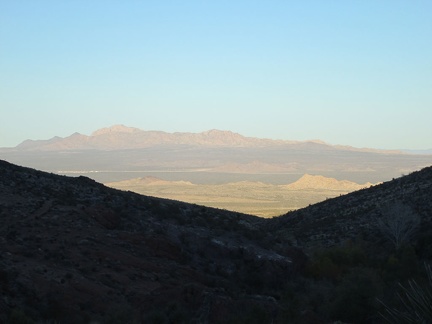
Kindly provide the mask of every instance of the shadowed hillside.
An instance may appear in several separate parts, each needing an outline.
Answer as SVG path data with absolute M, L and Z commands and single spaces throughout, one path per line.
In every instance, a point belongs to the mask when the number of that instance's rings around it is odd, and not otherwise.
M 419 231 L 423 236 L 431 229 L 432 221 L 432 166 L 422 170 L 391 181 L 316 204 L 307 208 L 291 212 L 268 223 L 276 229 L 281 229 L 287 236 L 291 236 L 296 245 L 303 246 L 329 246 L 342 243 L 349 240 L 365 240 L 378 243 L 382 238 L 378 224 L 380 220 L 387 211 L 391 211 L 396 216 L 404 211 L 392 210 L 393 205 L 405 206 L 418 216 L 420 221 Z
M 8 314 L 19 314 L 37 320 L 54 319 L 64 323 L 84 323 L 94 319 L 103 323 L 151 322 L 160 323 L 160 319 L 178 323 L 199 322 L 221 322 L 225 319 L 236 320 L 253 316 L 254 310 L 269 320 L 277 315 L 277 302 L 268 292 L 269 288 L 278 286 L 295 273 L 305 259 L 301 252 L 295 249 L 272 249 L 271 237 L 260 230 L 260 218 L 139 195 L 107 188 L 85 177 L 71 178 L 45 173 L 0 162 L 1 251 L 0 266 L 1 293 L 0 308 L 0 322 L 6 321 Z
M 432 260 L 431 221 L 432 168 L 428 168 L 377 186 L 334 199 L 273 219 L 266 219 L 111 189 L 84 177 L 70 178 L 19 167 L 0 160 L 0 295 L 0 321 L 7 323 L 38 323 L 49 320 L 64 323 L 192 323 L 327 323 L 339 320 L 351 323 L 381 323 L 384 319 L 378 314 L 386 309 L 377 297 L 390 307 L 404 309 L 397 297 L 398 283 L 413 279 L 422 284 L 427 283 L 422 264 Z M 395 244 L 387 234 L 385 225 L 401 217 L 393 217 L 391 204 L 398 207 L 396 211 L 412 221 L 413 230 Z

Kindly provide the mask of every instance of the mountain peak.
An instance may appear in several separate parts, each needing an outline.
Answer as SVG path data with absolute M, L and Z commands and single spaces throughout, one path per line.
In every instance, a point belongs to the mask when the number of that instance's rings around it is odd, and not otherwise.
M 109 126 L 111 127 L 102 128 L 93 132 L 91 136 L 97 136 L 112 133 L 133 133 L 141 131 L 140 129 L 132 127 L 130 127 L 120 124 L 116 124 L 118 125 Z
M 240 135 L 240 134 L 225 130 L 212 129 L 210 130 L 209 130 L 202 132 L 203 135 L 207 135 L 211 136 L 216 135 L 234 135 L 244 137 Z

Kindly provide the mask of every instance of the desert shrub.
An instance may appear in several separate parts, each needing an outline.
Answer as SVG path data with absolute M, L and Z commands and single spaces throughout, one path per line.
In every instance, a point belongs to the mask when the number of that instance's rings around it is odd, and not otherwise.
M 184 323 L 188 323 L 188 315 L 186 310 L 181 304 L 176 302 L 171 302 L 173 303 L 168 304 L 165 310 L 166 315 L 167 314 L 168 318 L 171 323 L 180 323 L 178 324 Z
M 430 231 L 425 231 L 419 238 L 417 242 L 416 249 L 420 257 L 424 259 L 428 259 L 431 260 L 432 258 L 432 230 L 428 230 Z
M 328 251 L 329 257 L 337 264 L 341 266 L 355 266 L 366 263 L 366 256 L 364 252 L 361 248 L 357 247 L 339 247 L 337 248 L 333 248 Z
M 401 292 L 398 295 L 400 303 L 398 308 L 392 308 L 381 302 L 385 309 L 384 311 L 380 313 L 382 317 L 390 323 L 432 323 L 432 269 L 430 265 L 425 265 L 428 279 L 427 280 L 427 284 L 421 285 L 415 280 L 409 280 L 407 285 L 398 284 Z
M 109 311 L 107 315 L 105 317 L 104 323 L 109 324 L 115 324 L 119 323 L 132 324 L 138 323 L 139 322 L 134 319 L 134 314 L 133 310 L 130 306 L 126 305 L 118 305 Z
M 348 271 L 350 267 L 352 267 L 366 264 L 367 260 L 366 255 L 360 247 L 334 247 L 323 251 L 317 252 L 313 258 L 306 267 L 306 273 L 316 278 L 325 278 L 333 280 L 340 279 L 342 275 Z
M 285 323 L 289 322 L 289 323 L 293 322 L 295 318 L 299 316 L 300 300 L 299 295 L 296 290 L 296 287 L 295 287 L 289 283 L 285 287 L 284 292 L 283 290 L 280 300 L 281 309 L 278 315 L 280 322 Z
M 316 278 L 321 278 L 319 279 L 325 278 L 335 280 L 339 278 L 342 272 L 340 267 L 334 263 L 330 257 L 326 256 L 323 256 L 313 261 L 306 267 L 308 274 Z
M 405 280 L 414 276 L 418 273 L 419 266 L 419 262 L 418 257 L 415 250 L 412 246 L 405 246 L 400 248 L 388 257 L 382 269 L 383 276 L 386 281 L 391 282 Z
M 244 282 L 246 283 L 247 287 L 249 287 L 254 291 L 260 291 L 262 290 L 264 286 L 264 282 L 263 277 L 258 271 L 248 271 L 245 277 L 244 278 Z
M 147 323 L 157 324 L 174 323 L 182 324 L 183 323 L 189 323 L 190 318 L 190 314 L 188 314 L 187 310 L 179 303 L 175 302 L 171 302 L 164 307 L 151 311 L 146 317 L 144 322 Z
M 10 324 L 33 324 L 35 323 L 34 320 L 29 317 L 20 309 L 13 309 L 10 314 L 7 323 Z
M 410 242 L 414 233 L 417 231 L 420 223 L 420 216 L 409 206 L 399 201 L 397 201 L 382 209 L 382 217 L 378 219 L 378 228 L 382 234 L 386 237 L 393 243 L 395 248 L 397 249 L 404 243 Z
M 155 324 L 165 324 L 169 323 L 169 319 L 168 318 L 162 310 L 154 310 L 148 314 L 146 318 L 146 322 L 148 323 Z
M 266 323 L 272 323 L 272 316 L 268 311 L 261 306 L 255 305 L 249 309 L 245 309 L 239 312 L 234 316 L 229 319 L 227 319 L 227 323 L 234 324 L 247 323 L 252 324 L 257 323 L 255 324 Z
M 378 317 L 378 312 L 379 304 L 376 299 L 382 294 L 382 284 L 380 279 L 372 269 L 362 268 L 354 268 L 343 279 L 336 289 L 336 298 L 331 302 L 330 309 L 330 315 L 333 320 L 340 320 L 351 323 L 366 323 L 371 322 Z

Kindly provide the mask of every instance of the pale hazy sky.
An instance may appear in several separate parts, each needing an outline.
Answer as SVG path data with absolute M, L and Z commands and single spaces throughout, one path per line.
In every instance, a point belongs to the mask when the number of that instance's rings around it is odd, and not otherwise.
M 194 1 L 24 0 L 0 0 L 0 147 L 16 145 L 26 139 L 47 139 L 56 135 L 67 136 L 75 132 L 89 134 L 98 128 L 119 124 L 151 130 L 198 132 L 213 129 L 231 130 L 249 136 L 297 140 L 320 139 L 333 144 L 345 144 L 359 147 L 432 149 L 432 1 L 389 0 L 247 1 Z

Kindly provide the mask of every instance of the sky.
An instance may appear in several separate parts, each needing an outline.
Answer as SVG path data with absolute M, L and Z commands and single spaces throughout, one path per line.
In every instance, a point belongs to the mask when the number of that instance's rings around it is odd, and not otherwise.
M 22 0 L 16 1 L 0 0 L 0 147 L 12 147 L 27 139 L 48 139 L 54 136 L 66 137 L 76 132 L 88 135 L 100 128 L 118 124 L 149 130 L 199 132 L 213 129 L 230 130 L 246 136 L 292 140 L 318 139 L 329 143 L 363 147 L 393 149 L 432 149 L 432 1 L 365 0 L 315 1 L 194 0 L 174 1 Z

